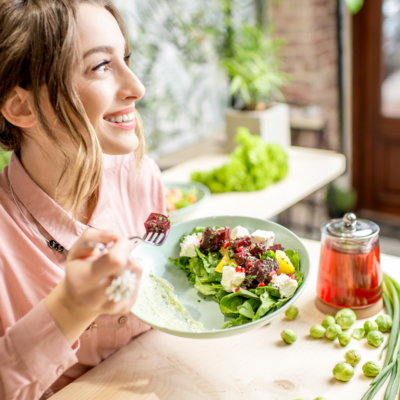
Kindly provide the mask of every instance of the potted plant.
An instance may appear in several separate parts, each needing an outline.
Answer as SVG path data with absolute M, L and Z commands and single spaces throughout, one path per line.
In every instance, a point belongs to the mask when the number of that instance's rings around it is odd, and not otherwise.
M 342 218 L 345 214 L 349 212 L 353 212 L 356 205 L 357 199 L 357 195 L 354 189 L 350 188 L 340 188 L 336 186 L 333 182 L 328 187 L 326 198 L 326 204 L 328 213 L 330 218 Z
M 232 41 L 229 53 L 221 60 L 221 64 L 228 72 L 230 79 L 230 93 L 233 97 L 234 106 L 226 112 L 226 122 L 228 142 L 228 151 L 232 150 L 235 145 L 233 139 L 239 126 L 247 127 L 254 134 L 260 135 L 265 141 L 278 143 L 286 147 L 290 146 L 289 108 L 287 104 L 275 102 L 279 99 L 283 99 L 280 89 L 288 80 L 288 75 L 279 71 L 278 49 L 283 45 L 282 41 L 271 38 L 261 27 L 243 24 Z

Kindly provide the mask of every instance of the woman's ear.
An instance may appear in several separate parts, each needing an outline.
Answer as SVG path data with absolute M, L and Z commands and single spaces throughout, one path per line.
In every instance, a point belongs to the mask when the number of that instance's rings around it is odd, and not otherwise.
M 37 120 L 36 115 L 33 110 L 30 93 L 26 90 L 18 86 L 14 88 L 14 89 L 4 104 L 0 111 L 5 118 L 13 125 L 22 128 L 27 128 L 31 127 L 36 124 Z

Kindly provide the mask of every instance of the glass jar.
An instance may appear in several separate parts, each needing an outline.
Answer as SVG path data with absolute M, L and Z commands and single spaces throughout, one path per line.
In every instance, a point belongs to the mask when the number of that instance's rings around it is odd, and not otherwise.
M 361 219 L 357 220 L 356 216 L 352 213 L 348 213 L 341 219 L 333 219 L 321 228 L 321 252 L 317 288 L 317 294 L 320 300 L 333 307 L 348 307 L 354 309 L 359 309 L 369 307 L 377 303 L 382 298 L 382 274 L 380 264 L 379 237 L 379 226 L 371 221 Z

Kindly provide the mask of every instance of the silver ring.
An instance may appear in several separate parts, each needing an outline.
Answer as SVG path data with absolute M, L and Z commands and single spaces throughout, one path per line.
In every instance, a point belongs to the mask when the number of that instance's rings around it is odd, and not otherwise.
M 122 300 L 127 299 L 132 296 L 136 287 L 137 282 L 137 278 L 136 274 L 126 269 L 119 277 L 114 279 L 111 283 L 106 289 L 105 293 L 108 297 L 108 301 L 113 301 L 116 303 Z

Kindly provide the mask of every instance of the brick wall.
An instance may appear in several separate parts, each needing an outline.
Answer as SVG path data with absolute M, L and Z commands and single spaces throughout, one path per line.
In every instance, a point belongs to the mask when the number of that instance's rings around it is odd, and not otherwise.
M 286 40 L 287 44 L 281 51 L 282 69 L 293 76 L 291 81 L 283 90 L 286 101 L 290 103 L 316 103 L 322 107 L 328 122 L 328 138 L 330 147 L 335 150 L 339 150 L 338 91 L 337 27 L 336 6 L 336 0 L 281 0 L 278 2 L 272 1 L 270 13 L 275 27 L 275 36 Z

